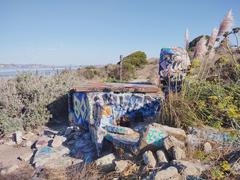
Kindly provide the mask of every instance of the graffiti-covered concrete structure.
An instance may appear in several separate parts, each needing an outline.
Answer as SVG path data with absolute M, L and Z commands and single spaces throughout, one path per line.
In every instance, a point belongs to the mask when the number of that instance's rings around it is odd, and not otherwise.
M 143 127 L 139 124 L 148 124 L 152 122 L 159 110 L 160 104 L 160 97 L 158 93 L 159 89 L 152 85 L 108 83 L 93 83 L 95 84 L 88 83 L 86 84 L 82 84 L 81 87 L 72 89 L 69 94 L 69 120 L 78 126 L 85 129 L 90 132 L 92 141 L 95 143 L 98 155 L 101 153 L 103 139 L 106 139 L 116 146 L 131 148 L 132 151 L 139 146 L 140 135 L 139 130 Z M 154 131 L 155 134 L 150 135 L 146 141 L 153 141 L 158 137 L 159 133 Z M 161 136 L 162 139 L 162 133 L 160 133 Z

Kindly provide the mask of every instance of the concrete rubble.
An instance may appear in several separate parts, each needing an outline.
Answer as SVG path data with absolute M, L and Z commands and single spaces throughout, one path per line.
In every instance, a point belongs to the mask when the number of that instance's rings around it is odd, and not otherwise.
M 51 144 L 52 147 L 57 147 L 61 146 L 66 139 L 65 137 L 56 135 L 56 137 L 55 135 L 52 141 Z
M 102 171 L 108 172 L 109 171 L 113 170 L 115 167 L 114 161 L 116 158 L 114 154 L 112 153 L 110 154 L 109 154 L 100 158 L 95 161 L 96 165 L 100 167 Z
M 178 172 L 177 168 L 176 168 L 172 166 L 168 167 L 167 169 L 161 170 L 157 172 L 154 178 L 154 180 L 162 180 L 175 179 L 179 179 L 179 177 L 181 177 L 178 173 Z
M 123 172 L 127 167 L 132 165 L 132 162 L 128 160 L 121 160 L 113 162 L 115 163 L 115 170 L 119 173 Z
M 158 150 L 156 153 L 158 162 L 161 163 L 168 163 L 168 162 L 167 158 L 165 154 L 162 150 Z
M 150 167 L 153 168 L 156 166 L 156 160 L 152 152 L 150 151 L 146 151 L 143 155 L 143 159 L 145 164 Z
M 14 135 L 14 139 L 16 143 L 17 144 L 21 144 L 23 139 L 22 138 L 22 132 L 21 131 L 17 131 L 12 135 Z

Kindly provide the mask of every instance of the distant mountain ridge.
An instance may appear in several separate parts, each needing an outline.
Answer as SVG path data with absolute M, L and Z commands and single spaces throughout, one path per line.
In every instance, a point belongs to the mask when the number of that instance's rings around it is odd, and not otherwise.
M 36 64 L 0 64 L 0 68 L 20 68 L 18 69 L 25 68 L 29 69 L 32 68 L 58 68 L 71 67 L 71 65 L 64 65 L 60 66 L 56 65 L 52 65 Z

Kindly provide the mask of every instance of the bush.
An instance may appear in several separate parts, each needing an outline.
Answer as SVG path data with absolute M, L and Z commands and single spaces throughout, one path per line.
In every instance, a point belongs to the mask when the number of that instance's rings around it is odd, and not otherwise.
M 93 66 L 89 66 L 85 68 L 83 72 L 83 76 L 87 79 L 90 80 L 97 76 L 101 75 L 100 74 L 97 69 Z
M 123 64 L 128 64 L 133 66 L 134 67 L 139 68 L 146 64 L 147 64 L 147 57 L 145 53 L 140 51 L 137 51 L 123 58 Z
M 72 87 L 77 85 L 80 81 L 80 80 L 75 72 L 65 72 L 58 75 L 48 77 L 34 76 L 30 74 L 23 74 L 9 80 L 1 79 L 0 90 L 1 91 L 0 98 L 0 134 L 4 134 L 19 129 L 26 130 L 26 131 L 37 128 L 42 125 L 46 124 L 50 120 L 54 120 L 61 117 L 61 120 L 67 121 L 67 98 L 66 94 Z

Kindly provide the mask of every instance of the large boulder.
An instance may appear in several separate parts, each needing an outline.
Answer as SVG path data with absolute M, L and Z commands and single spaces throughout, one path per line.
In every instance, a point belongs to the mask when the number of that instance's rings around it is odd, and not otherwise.
M 203 171 L 207 168 L 206 167 L 200 163 L 194 163 L 189 161 L 179 160 L 175 160 L 171 162 L 172 166 L 176 167 L 177 168 L 179 173 L 185 176 L 200 176 L 202 172 Z
M 146 151 L 143 155 L 143 159 L 145 164 L 152 168 L 154 168 L 156 165 L 156 161 L 154 156 L 152 152 L 150 151 Z
M 112 153 L 110 154 L 109 154 L 100 158 L 95 161 L 96 165 L 99 166 L 102 171 L 108 172 L 112 170 L 114 170 L 115 164 L 114 165 L 114 160 L 116 159 L 115 155 Z
M 57 159 L 67 154 L 69 154 L 70 151 L 69 150 L 67 147 L 62 146 L 55 148 L 47 146 L 46 146 L 39 148 L 35 154 L 34 157 L 32 164 L 36 165 L 34 166 L 36 167 L 40 167 L 44 166 L 48 163 Z
M 167 136 L 163 141 L 163 145 L 166 150 L 168 151 L 173 147 L 179 147 L 183 149 L 185 148 L 185 143 L 181 141 L 180 141 L 174 137 L 172 136 Z
M 176 179 L 180 179 L 180 174 L 179 176 L 178 171 L 176 167 L 171 166 L 166 169 L 162 170 L 161 170 L 157 172 L 154 178 L 154 180 L 163 180 Z

